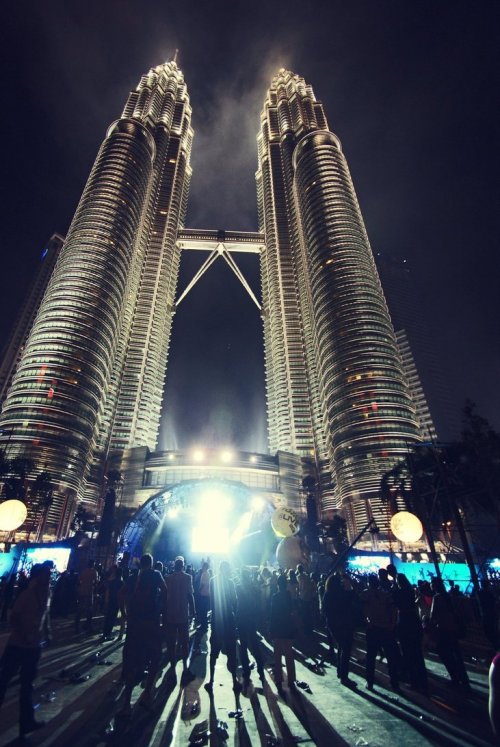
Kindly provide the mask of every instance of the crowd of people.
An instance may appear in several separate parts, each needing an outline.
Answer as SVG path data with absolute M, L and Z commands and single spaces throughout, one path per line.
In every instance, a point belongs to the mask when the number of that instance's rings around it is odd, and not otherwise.
M 138 702 L 149 708 L 164 653 L 169 663 L 167 676 L 173 683 L 177 682 L 176 662 L 182 661 L 181 683 L 190 679 L 190 636 L 194 630 L 198 639 L 210 630 L 209 676 L 204 688 L 212 695 L 218 656 L 225 655 L 236 694 L 249 684 L 253 667 L 263 682 L 267 666 L 272 672 L 278 692 L 283 693 L 283 658 L 288 689 L 293 692 L 297 686 L 295 655 L 298 640 L 317 641 L 318 636 L 327 636 L 330 660 L 335 663 L 340 684 L 354 689 L 357 685 L 350 675 L 353 645 L 364 648 L 364 673 L 368 690 L 376 687 L 376 656 L 385 656 L 390 685 L 397 693 L 404 684 L 425 695 L 430 691 L 424 651 L 433 650 L 448 672 L 451 687 L 467 690 L 470 686 L 461 646 L 473 604 L 453 583 L 447 591 L 439 578 L 413 584 L 391 564 L 374 574 L 355 575 L 338 571 L 327 576 L 307 571 L 302 565 L 286 570 L 269 567 L 232 569 L 228 561 L 221 561 L 215 569 L 207 558 L 196 570 L 180 556 L 165 566 L 146 553 L 135 568 L 113 565 L 106 571 L 91 559 L 80 573 L 71 571 L 56 575 L 51 562 L 33 566 L 30 576 L 23 572 L 3 580 L 0 589 L 1 618 L 9 621 L 11 633 L 0 663 L 0 705 L 12 677 L 20 670 L 20 730 L 21 736 L 42 726 L 34 718 L 32 691 L 43 640 L 51 641 L 50 614 L 74 620 L 75 635 L 98 634 L 101 641 L 124 638 L 122 680 L 124 690 L 121 713 L 124 718 L 130 714 L 133 689 L 142 681 L 143 689 Z M 498 649 L 498 600 L 486 581 L 480 593 L 484 632 L 493 653 Z

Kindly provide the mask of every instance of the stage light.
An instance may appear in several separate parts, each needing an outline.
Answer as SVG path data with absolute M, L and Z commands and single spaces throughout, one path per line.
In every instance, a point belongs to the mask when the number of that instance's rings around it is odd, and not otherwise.
M 248 534 L 250 529 L 252 516 L 251 512 L 246 512 L 241 516 L 236 528 L 232 534 L 230 540 L 231 544 L 235 545 L 239 543 L 242 539 L 242 538 Z
M 260 496 L 254 496 L 251 501 L 251 505 L 252 509 L 255 513 L 261 513 L 265 506 L 265 502 L 263 498 Z
M 205 452 L 201 449 L 194 449 L 192 453 L 192 457 L 194 461 L 199 462 L 203 461 L 205 458 Z
M 228 449 L 224 449 L 220 454 L 220 461 L 224 463 L 228 463 L 232 461 L 234 457 L 234 453 L 230 450 Z

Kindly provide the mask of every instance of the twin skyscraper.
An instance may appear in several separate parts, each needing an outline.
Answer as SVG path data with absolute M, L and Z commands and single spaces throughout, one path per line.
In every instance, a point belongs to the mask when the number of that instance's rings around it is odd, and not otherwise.
M 193 140 L 190 101 L 182 72 L 173 60 L 150 70 L 130 94 L 121 117 L 110 126 L 99 151 L 26 344 L 3 407 L 0 424 L 8 457 L 30 457 L 38 470 L 50 472 L 54 488 L 48 527 L 54 536 L 63 536 L 77 501 L 96 502 L 107 457 L 141 445 L 156 450 L 182 249 L 180 234 L 185 219 L 191 175 L 190 156 Z M 257 191 L 261 242 L 262 311 L 265 353 L 269 450 L 294 453 L 317 482 L 320 507 L 326 517 L 341 509 L 352 534 L 378 513 L 380 478 L 418 439 L 418 428 L 391 322 L 340 139 L 329 130 L 324 108 L 302 77 L 282 68 L 272 81 L 265 100 L 258 137 Z

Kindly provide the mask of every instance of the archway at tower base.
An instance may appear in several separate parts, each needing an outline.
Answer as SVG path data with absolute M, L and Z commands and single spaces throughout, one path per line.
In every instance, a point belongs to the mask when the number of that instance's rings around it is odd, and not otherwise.
M 170 562 L 178 555 L 183 555 L 187 561 L 199 562 L 203 558 L 228 558 L 235 564 L 260 564 L 274 557 L 277 542 L 269 521 L 275 506 L 264 497 L 253 492 L 242 483 L 218 479 L 200 479 L 180 483 L 170 486 L 153 496 L 140 507 L 124 528 L 119 543 L 119 553 L 127 553 L 133 561 L 149 551 L 157 561 Z

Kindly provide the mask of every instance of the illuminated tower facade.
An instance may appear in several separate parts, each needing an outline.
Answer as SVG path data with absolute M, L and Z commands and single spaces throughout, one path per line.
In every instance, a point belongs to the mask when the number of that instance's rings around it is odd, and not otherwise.
M 406 454 L 409 446 L 419 438 L 415 414 L 405 381 L 400 355 L 349 170 L 338 137 L 329 130 L 323 106 L 302 78 L 282 68 L 272 82 L 263 108 L 258 145 L 257 185 L 260 226 L 265 235 L 265 247 L 261 258 L 268 418 L 271 450 L 293 451 L 311 460 L 319 478 L 323 516 L 341 508 L 353 534 L 373 517 L 382 528 L 388 520 L 378 498 L 381 475 Z
M 100 479 L 98 467 L 108 449 L 136 445 L 156 446 L 179 258 L 175 235 L 184 218 L 191 169 L 189 164 L 192 139 L 190 103 L 182 73 L 174 61 L 152 68 L 129 96 L 122 116 L 109 127 L 96 159 L 21 358 L 2 412 L 0 427 L 8 434 L 7 455 L 33 458 L 38 468 L 51 473 L 54 488 L 53 501 L 47 527 L 49 533 L 65 533 L 60 521 L 64 504 L 92 495 L 92 481 Z

